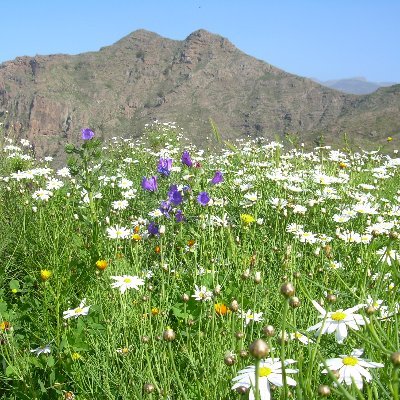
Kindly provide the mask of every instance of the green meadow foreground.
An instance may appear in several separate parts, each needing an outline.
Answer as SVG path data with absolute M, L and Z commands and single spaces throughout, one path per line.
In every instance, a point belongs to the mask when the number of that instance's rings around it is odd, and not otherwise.
M 4 140 L 0 165 L 0 355 L 0 399 L 24 399 L 211 399 L 399 399 L 400 348 L 399 337 L 400 156 L 395 153 L 337 151 L 326 146 L 307 152 L 301 147 L 287 151 L 279 142 L 239 141 L 219 152 L 202 151 L 187 144 L 172 124 L 151 125 L 146 142 L 116 138 L 109 143 L 100 143 L 90 129 L 82 129 L 80 146 L 67 145 L 68 167 L 54 168 L 51 159 L 33 160 L 29 142 Z

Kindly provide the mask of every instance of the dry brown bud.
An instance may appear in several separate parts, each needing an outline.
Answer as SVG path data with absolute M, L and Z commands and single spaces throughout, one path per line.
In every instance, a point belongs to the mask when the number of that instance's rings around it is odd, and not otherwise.
M 163 333 L 163 339 L 168 342 L 175 340 L 176 336 L 175 332 L 170 328 L 167 328 Z
M 267 356 L 269 352 L 269 348 L 267 344 L 264 340 L 260 339 L 257 339 L 250 345 L 249 350 L 251 354 L 254 358 L 261 359 Z
M 287 298 L 294 296 L 295 292 L 295 289 L 292 283 L 288 282 L 287 282 L 282 285 L 280 290 L 281 294 L 285 296 Z
M 273 337 L 275 334 L 275 330 L 273 326 L 272 325 L 268 325 L 264 327 L 263 328 L 263 332 L 265 336 L 269 337 Z
M 325 385 L 320 385 L 318 388 L 318 394 L 323 397 L 327 397 L 331 394 L 331 390 L 329 386 Z
M 399 351 L 392 353 L 390 358 L 393 365 L 398 368 L 399 366 L 400 368 L 400 351 Z
M 289 303 L 289 304 L 292 308 L 296 308 L 300 307 L 300 305 L 301 303 L 299 298 L 295 296 L 294 296 L 290 298 Z
M 149 394 L 153 392 L 154 392 L 155 388 L 155 386 L 154 385 L 150 383 L 147 383 L 143 385 L 143 390 L 144 392 Z

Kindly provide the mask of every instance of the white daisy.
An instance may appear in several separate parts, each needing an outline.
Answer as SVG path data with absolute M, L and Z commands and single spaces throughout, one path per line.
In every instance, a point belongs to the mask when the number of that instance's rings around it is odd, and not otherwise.
M 51 351 L 50 344 L 48 344 L 43 347 L 38 347 L 35 349 L 30 350 L 30 352 L 36 354 L 34 355 L 39 356 L 41 354 L 50 354 Z
M 211 291 L 210 291 L 204 286 L 198 287 L 200 286 L 195 285 L 195 292 L 191 297 L 195 298 L 195 300 L 200 301 L 206 301 L 211 300 L 213 295 Z
M 342 344 L 348 333 L 347 328 L 348 327 L 355 330 L 359 330 L 359 326 L 364 325 L 368 322 L 368 319 L 358 314 L 353 313 L 366 305 L 364 303 L 345 310 L 340 309 L 333 312 L 328 312 L 320 306 L 314 299 L 312 302 L 314 306 L 321 314 L 319 318 L 324 320 L 307 329 L 307 331 L 311 331 L 318 330 L 315 335 L 318 336 L 326 333 L 330 334 L 335 332 L 337 342 Z
M 89 311 L 90 306 L 85 306 L 86 299 L 84 298 L 81 302 L 79 306 L 77 308 L 68 310 L 63 312 L 63 318 L 66 319 L 73 317 L 76 318 L 81 315 L 87 315 Z
M 123 294 L 128 289 L 133 288 L 137 290 L 138 290 L 140 285 L 141 286 L 145 284 L 143 279 L 136 276 L 124 275 L 122 276 L 111 276 L 111 279 L 115 279 L 113 280 L 117 281 L 112 283 L 112 288 L 119 288 L 120 292 Z
M 326 360 L 326 365 L 329 370 L 338 372 L 338 383 L 344 383 L 350 386 L 353 382 L 360 391 L 363 387 L 363 377 L 368 383 L 373 379 L 367 368 L 381 368 L 385 366 L 383 364 L 364 360 L 360 358 L 364 350 L 356 349 L 352 351 L 351 355 L 340 355 L 340 358 L 334 358 Z M 328 373 L 328 369 L 324 369 L 321 373 Z
M 263 314 L 262 312 L 258 313 L 254 312 L 250 309 L 248 309 L 247 312 L 241 311 L 240 312 L 240 317 L 244 319 L 245 319 L 245 326 L 247 326 L 251 321 L 258 322 L 262 321 L 263 320 L 262 316 Z
M 282 368 L 282 361 L 278 358 L 269 358 L 264 360 L 260 360 L 259 371 L 259 380 L 260 400 L 270 400 L 271 398 L 270 388 L 271 384 L 278 387 L 283 387 Z M 250 389 L 249 400 L 254 400 L 255 396 L 254 389 L 255 391 L 255 366 L 253 365 L 239 371 L 238 370 L 238 375 L 232 379 L 233 384 L 232 391 L 239 387 L 243 386 Z M 292 378 L 286 375 L 286 384 L 292 386 L 296 386 L 296 381 Z M 298 373 L 297 369 L 284 368 L 286 373 Z M 295 363 L 296 361 L 289 359 L 284 361 L 285 366 Z
M 130 231 L 129 229 L 125 227 L 121 227 L 117 225 L 115 227 L 111 227 L 107 228 L 107 233 L 109 238 L 112 239 L 125 239 L 129 237 L 130 235 Z

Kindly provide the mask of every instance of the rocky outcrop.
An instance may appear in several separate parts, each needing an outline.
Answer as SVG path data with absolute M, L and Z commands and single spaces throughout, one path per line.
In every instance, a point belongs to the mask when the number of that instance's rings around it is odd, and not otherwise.
M 363 96 L 348 95 L 322 86 L 310 80 L 287 73 L 271 65 L 244 54 L 225 38 L 203 30 L 196 31 L 183 41 L 170 40 L 143 29 L 132 33 L 111 46 L 104 47 L 99 51 L 72 56 L 62 55 L 20 57 L 0 65 L 0 110 L 8 110 L 5 123 L 9 133 L 18 137 L 26 137 L 34 143 L 39 156 L 47 155 L 60 156 L 65 142 L 78 140 L 81 127 L 91 127 L 100 136 L 139 136 L 145 124 L 153 120 L 176 121 L 195 142 L 200 143 L 211 133 L 209 118 L 214 120 L 224 139 L 230 140 L 247 135 L 273 138 L 290 134 L 299 140 L 311 143 L 323 134 L 326 142 L 339 144 L 343 131 L 355 142 L 367 147 L 373 134 L 373 146 L 384 142 L 385 138 L 400 130 L 400 86 L 381 89 L 371 95 Z

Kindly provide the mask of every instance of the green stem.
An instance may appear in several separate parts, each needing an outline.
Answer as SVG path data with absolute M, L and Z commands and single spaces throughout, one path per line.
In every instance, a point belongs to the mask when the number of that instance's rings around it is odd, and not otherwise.
M 255 400 L 260 400 L 259 379 L 259 374 L 260 360 L 258 359 L 256 359 L 255 364 Z
M 288 299 L 285 299 L 283 313 L 282 317 L 281 342 L 281 351 L 280 353 L 282 369 L 282 375 L 283 391 L 282 396 L 283 394 L 283 399 L 287 399 L 287 384 L 286 380 L 285 359 L 285 338 L 286 320 L 289 303 L 288 305 Z
M 185 400 L 189 400 L 184 389 L 178 372 L 176 367 L 172 350 L 172 346 L 171 342 L 168 342 L 168 349 L 171 362 L 176 380 L 181 391 L 182 395 Z

